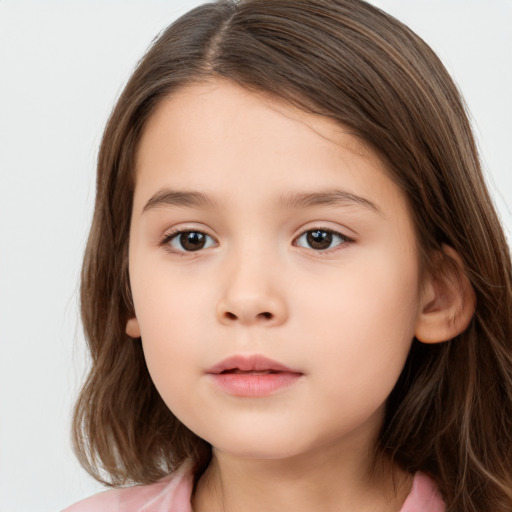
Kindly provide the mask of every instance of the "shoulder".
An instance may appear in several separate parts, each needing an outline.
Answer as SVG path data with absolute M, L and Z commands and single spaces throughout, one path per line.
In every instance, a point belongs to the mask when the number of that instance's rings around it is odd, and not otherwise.
M 178 512 L 192 512 L 190 501 L 193 483 L 193 476 L 190 465 L 186 464 L 171 475 L 153 484 L 108 490 L 85 499 L 67 508 L 61 512 L 166 512 L 170 510 Z
M 445 504 L 433 480 L 423 473 L 420 472 L 415 475 L 410 493 L 407 498 L 400 512 L 445 512 Z

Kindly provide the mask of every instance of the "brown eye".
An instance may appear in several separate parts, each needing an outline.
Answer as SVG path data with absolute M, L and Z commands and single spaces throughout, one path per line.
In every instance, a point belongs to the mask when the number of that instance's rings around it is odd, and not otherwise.
M 183 231 L 175 234 L 168 239 L 167 243 L 174 249 L 181 252 L 192 252 L 211 247 L 215 243 L 212 237 L 202 232 L 196 231 Z
M 348 241 L 348 239 L 339 233 L 323 229 L 308 230 L 297 239 L 297 246 L 308 248 L 318 251 L 327 250 L 342 244 Z

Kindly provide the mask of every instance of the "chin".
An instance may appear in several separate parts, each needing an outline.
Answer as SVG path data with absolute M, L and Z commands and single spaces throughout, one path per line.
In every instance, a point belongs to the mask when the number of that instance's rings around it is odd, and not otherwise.
M 268 460 L 278 460 L 287 459 L 298 455 L 308 450 L 309 447 L 304 447 L 298 446 L 296 442 L 291 443 L 290 436 L 277 436 L 270 434 L 267 440 L 266 436 L 259 434 L 249 438 L 237 436 L 231 436 L 221 439 L 214 439 L 210 441 L 213 448 L 231 456 L 243 459 Z

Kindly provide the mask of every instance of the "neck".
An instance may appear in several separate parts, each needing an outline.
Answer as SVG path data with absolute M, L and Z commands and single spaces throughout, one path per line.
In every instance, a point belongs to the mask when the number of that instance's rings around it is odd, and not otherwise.
M 412 477 L 384 462 L 379 469 L 373 468 L 373 455 L 368 453 L 362 457 L 360 450 L 347 450 L 338 446 L 326 445 L 313 453 L 278 460 L 238 458 L 214 449 L 212 461 L 199 481 L 193 500 L 193 512 L 254 512 L 264 510 L 268 512 L 299 512 L 315 510 L 326 512 L 398 512 L 410 489 Z

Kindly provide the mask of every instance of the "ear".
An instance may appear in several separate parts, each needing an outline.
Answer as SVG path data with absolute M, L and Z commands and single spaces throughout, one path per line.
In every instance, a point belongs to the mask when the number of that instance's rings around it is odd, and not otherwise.
M 415 337 L 423 343 L 438 343 L 450 340 L 465 330 L 468 326 L 474 313 L 476 305 L 476 296 L 472 286 L 464 271 L 462 260 L 456 251 L 448 246 L 443 246 L 442 252 L 438 254 L 438 262 L 431 276 L 426 278 L 421 299 L 420 311 L 415 330 Z
M 125 331 L 127 335 L 134 339 L 137 338 L 141 337 L 141 333 L 137 318 L 136 317 L 132 317 L 127 320 L 126 329 Z

